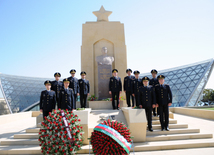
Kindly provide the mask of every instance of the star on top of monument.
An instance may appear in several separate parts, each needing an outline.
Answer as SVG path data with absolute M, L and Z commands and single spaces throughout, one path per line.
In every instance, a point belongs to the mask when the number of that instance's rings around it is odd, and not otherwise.
M 106 11 L 102 5 L 99 11 L 94 11 L 93 14 L 97 17 L 97 21 L 109 21 L 108 18 L 108 16 L 113 12 L 111 11 Z

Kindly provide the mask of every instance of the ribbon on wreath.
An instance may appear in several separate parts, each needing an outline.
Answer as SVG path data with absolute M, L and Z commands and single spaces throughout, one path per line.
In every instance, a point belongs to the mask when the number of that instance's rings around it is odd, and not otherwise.
M 71 134 L 69 124 L 68 126 L 68 122 L 65 116 L 65 112 L 63 110 L 59 111 L 61 112 L 61 114 L 65 127 L 65 128 L 67 132 L 67 134 L 70 139 L 71 140 L 69 140 L 71 144 L 75 142 L 74 141 Z
M 93 129 L 95 130 L 103 133 L 115 140 L 119 145 L 125 149 L 125 151 L 129 154 L 131 148 L 131 144 L 127 142 L 127 140 L 117 131 L 110 127 L 106 125 L 98 124 L 100 125 L 98 125 Z

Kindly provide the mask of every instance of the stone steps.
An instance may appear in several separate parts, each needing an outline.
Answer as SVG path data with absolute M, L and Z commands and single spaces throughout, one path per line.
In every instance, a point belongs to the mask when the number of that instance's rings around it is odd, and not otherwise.
M 193 133 L 200 133 L 200 129 L 188 129 L 184 128 L 186 129 L 170 129 L 170 131 L 167 131 L 163 130 L 165 131 L 155 130 L 152 132 L 147 131 L 147 136 L 154 135 L 165 135 L 174 134 L 178 134 Z
M 211 147 L 214 147 L 214 140 L 212 139 L 189 139 L 187 140 L 182 140 L 166 141 L 162 142 L 162 141 L 149 142 L 141 143 L 135 143 L 134 146 L 135 146 L 134 149 L 136 152 L 143 151 L 147 151 L 164 150 L 180 149 L 193 148 Z
M 156 141 L 162 141 L 177 140 L 193 139 L 202 139 L 209 138 L 213 138 L 213 135 L 211 134 L 206 134 L 196 133 L 194 134 L 179 134 L 163 135 L 159 135 L 147 136 L 146 139 L 147 142 Z
M 211 138 L 214 136 L 211 134 L 204 134 L 197 133 L 193 134 L 181 134 L 165 135 L 157 135 L 147 136 L 146 139 L 147 142 L 158 141 L 164 141 L 177 140 L 194 139 L 200 139 Z M 38 139 L 31 139 L 27 138 L 29 139 L 10 139 L 2 141 L 1 142 L 0 144 L 3 145 L 39 145 L 39 143 Z
M 40 144 L 38 140 L 39 139 L 7 139 L 9 140 L 4 140 L 0 142 L 1 145 L 37 145 L 38 146 Z
M 152 132 L 147 131 L 146 135 L 146 142 L 138 143 L 134 143 L 134 150 L 137 152 L 148 151 L 163 150 L 178 149 L 208 147 L 214 147 L 214 142 L 213 135 L 208 133 L 200 133 L 200 129 L 189 129 L 187 124 L 177 124 L 177 120 L 172 119 L 174 117 L 172 113 L 170 113 L 169 126 L 170 131 L 161 131 L 161 125 L 160 127 L 159 117 L 152 117 L 153 129 L 155 130 Z M 15 134 L 13 139 L 9 139 L 1 141 L 0 150 L 0 154 L 37 154 L 41 154 L 41 151 L 38 140 L 39 134 L 38 135 L 41 125 L 42 124 L 37 124 L 37 128 L 32 128 L 26 129 L 24 133 Z M 98 111 L 94 111 L 94 116 L 90 118 L 90 122 L 91 120 L 93 125 L 89 126 L 89 132 L 93 131 L 93 127 L 98 123 L 99 119 L 99 115 L 104 115 L 108 117 L 109 113 L 106 113 Z M 84 145 L 78 153 L 89 153 L 89 145 Z M 113 110 L 111 114 L 114 115 Z M 91 152 L 92 154 L 92 149 Z
M 169 119 L 169 124 L 177 124 L 177 120 Z M 155 125 L 160 124 L 160 121 L 158 120 L 153 120 L 152 123 L 152 125 Z
M 156 142 L 150 142 L 138 143 L 134 143 L 134 151 L 139 152 L 147 151 L 164 150 L 180 149 L 191 148 L 199 148 L 210 147 L 214 147 L 214 141 L 209 139 L 191 139 L 189 140 L 184 140 L 168 141 L 164 141 L 164 143 L 160 141 Z M 0 154 L 41 154 L 41 151 L 40 146 L 36 145 L 0 145 Z M 84 145 L 80 151 L 77 153 L 89 153 L 89 145 Z M 90 148 L 91 150 L 91 145 Z M 92 149 L 91 152 L 92 154 Z
M 188 128 L 188 124 L 169 124 L 169 129 L 173 129 L 184 128 Z M 161 125 L 160 124 L 158 125 L 152 125 L 152 127 L 154 130 L 157 129 L 161 129 Z
M 29 128 L 31 129 L 26 129 L 25 132 L 28 133 L 39 133 L 40 129 L 41 128 Z
M 14 139 L 38 139 L 39 138 L 39 134 L 37 133 L 19 133 L 21 134 L 16 134 L 14 135 Z

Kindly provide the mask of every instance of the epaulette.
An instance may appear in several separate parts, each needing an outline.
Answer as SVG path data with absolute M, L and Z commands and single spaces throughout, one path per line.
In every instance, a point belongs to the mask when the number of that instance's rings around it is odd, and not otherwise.
M 157 84 L 154 86 L 158 86 L 160 84 Z
M 170 86 L 168 84 L 164 84 L 166 86 Z

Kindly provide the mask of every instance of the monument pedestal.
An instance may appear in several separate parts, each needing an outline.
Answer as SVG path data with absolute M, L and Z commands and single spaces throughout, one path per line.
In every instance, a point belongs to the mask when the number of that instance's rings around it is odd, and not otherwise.
M 131 136 L 135 136 L 134 137 L 133 141 L 136 142 L 144 142 L 146 141 L 146 137 L 147 121 L 145 111 L 144 109 L 132 109 L 132 107 L 123 107 L 122 110 L 124 115 L 126 119 L 127 124 L 131 132 Z

